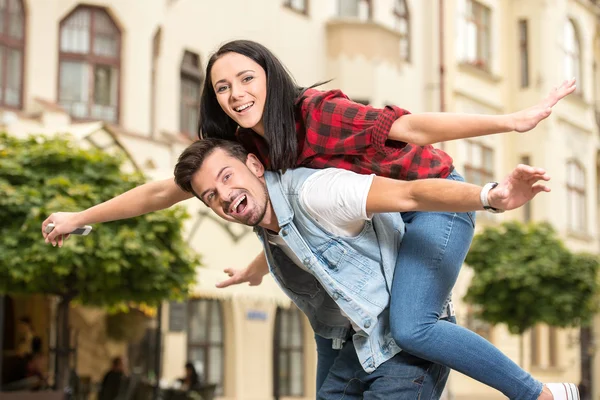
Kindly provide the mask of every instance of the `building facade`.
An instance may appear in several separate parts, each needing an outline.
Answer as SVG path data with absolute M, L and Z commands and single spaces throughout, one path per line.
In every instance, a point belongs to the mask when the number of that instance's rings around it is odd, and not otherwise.
M 535 104 L 563 79 L 577 77 L 579 89 L 555 108 L 552 117 L 528 134 L 506 134 L 439 144 L 454 157 L 456 167 L 473 184 L 500 179 L 520 162 L 545 167 L 553 178 L 551 195 L 541 196 L 520 211 L 497 215 L 479 213 L 479 227 L 511 219 L 552 222 L 572 250 L 598 253 L 599 239 L 598 110 L 600 45 L 598 29 L 599 6 L 592 0 L 261 0 L 250 2 L 239 0 L 204 1 L 186 0 L 0 0 L 0 125 L 14 135 L 69 133 L 98 147 L 117 143 L 152 180 L 170 177 L 178 155 L 196 136 L 199 97 L 208 56 L 224 41 L 243 38 L 259 41 L 275 52 L 302 86 L 333 78 L 324 88 L 340 88 L 354 100 L 380 107 L 394 103 L 414 112 L 441 111 L 504 114 Z M 206 380 L 217 384 L 220 399 L 314 398 L 316 353 L 310 327 L 268 276 L 258 288 L 245 285 L 216 290 L 215 283 L 225 279 L 224 267 L 244 268 L 261 249 L 250 228 L 219 222 L 198 200 L 184 202 L 192 215 L 185 232 L 189 245 L 202 254 L 205 267 L 201 269 L 189 303 L 163 306 L 162 378 L 167 383 L 182 375 L 184 362 L 193 360 Z M 468 305 L 460 301 L 469 285 L 470 271 L 465 267 L 455 290 L 459 322 L 480 333 L 543 381 L 580 381 L 579 331 L 540 326 L 518 338 L 501 326 L 491 327 L 475 319 Z M 447 387 L 450 397 L 458 400 L 503 398 L 499 393 L 454 372 Z M 97 366 L 82 353 L 78 363 L 81 373 L 93 375 Z M 595 358 L 595 378 L 600 381 L 600 359 Z M 600 398 L 598 383 L 593 398 Z

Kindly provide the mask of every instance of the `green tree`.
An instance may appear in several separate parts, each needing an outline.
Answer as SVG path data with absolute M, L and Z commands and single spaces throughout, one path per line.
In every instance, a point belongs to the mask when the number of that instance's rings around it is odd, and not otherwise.
M 585 254 L 572 254 L 563 244 L 552 227 L 547 223 L 523 225 L 517 222 L 509 222 L 496 227 L 488 227 L 475 237 L 466 261 L 475 273 L 466 297 L 467 302 L 480 306 L 480 318 L 493 324 L 505 323 L 513 334 L 521 334 L 538 323 L 561 327 L 578 326 L 587 324 L 598 309 L 598 260 L 596 256 Z
M 599 285 L 598 280 L 599 260 L 595 254 L 573 254 L 564 245 L 551 225 L 545 223 L 524 225 L 517 222 L 508 222 L 496 227 L 488 227 L 475 237 L 466 261 L 475 273 L 465 299 L 478 307 L 480 319 L 493 324 L 504 323 L 512 333 L 521 335 L 520 348 L 521 365 L 523 365 L 523 333 L 539 323 L 560 327 L 581 327 L 581 340 L 580 345 L 582 354 L 580 391 L 583 399 L 589 398 L 591 381 L 591 355 L 592 341 L 591 321 L 598 308 Z
M 124 157 L 112 156 L 98 149 L 83 149 L 68 138 L 48 138 L 37 136 L 20 139 L 4 134 L 0 135 L 0 242 L 0 293 L 41 293 L 59 296 L 60 347 L 68 348 L 68 311 L 70 302 L 74 300 L 88 305 L 113 306 L 134 302 L 154 305 L 165 299 L 180 298 L 185 295 L 194 279 L 199 259 L 188 247 L 181 236 L 182 223 L 187 216 L 182 208 L 177 207 L 131 219 L 98 225 L 88 236 L 70 237 L 60 249 L 44 243 L 40 229 L 43 219 L 53 211 L 74 211 L 89 207 L 143 183 L 144 179 L 140 173 L 123 173 Z M 64 381 L 64 364 L 58 376 L 59 387 Z

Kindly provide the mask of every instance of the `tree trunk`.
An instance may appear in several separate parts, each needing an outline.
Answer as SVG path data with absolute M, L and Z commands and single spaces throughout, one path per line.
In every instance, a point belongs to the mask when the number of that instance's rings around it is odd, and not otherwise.
M 69 318 L 70 304 L 73 297 L 71 296 L 63 296 L 60 300 L 57 311 L 57 330 L 55 351 L 56 359 L 56 365 L 55 386 L 57 390 L 61 391 L 65 390 L 68 386 L 70 363 L 70 354 L 71 350 Z
M 581 370 L 581 380 L 579 386 L 581 400 L 591 400 L 593 391 L 592 368 L 593 368 L 594 342 L 593 330 L 592 326 L 580 327 L 580 340 Z

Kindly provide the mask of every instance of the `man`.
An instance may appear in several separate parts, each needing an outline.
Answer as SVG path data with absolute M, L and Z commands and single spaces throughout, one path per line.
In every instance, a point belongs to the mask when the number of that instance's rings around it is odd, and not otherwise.
M 266 172 L 259 160 L 236 143 L 215 139 L 206 139 L 195 143 L 183 152 L 175 169 L 175 182 L 185 191 L 192 193 L 224 219 L 253 226 L 263 243 L 272 275 L 286 293 L 306 315 L 317 334 L 341 343 L 354 331 L 351 341 L 346 343 L 319 394 L 319 398 L 367 398 L 371 395 L 383 398 L 437 398 L 441 389 L 438 378 L 442 371 L 431 364 L 400 351 L 390 335 L 388 315 L 389 293 L 398 247 L 405 229 L 399 211 L 423 210 L 464 212 L 483 209 L 484 205 L 507 210 L 521 206 L 547 187 L 536 182 L 549 179 L 543 170 L 521 165 L 500 185 L 493 190 L 450 180 L 434 179 L 408 182 L 355 174 L 347 171 L 333 169 L 319 170 L 299 169 L 280 173 Z
M 105 375 L 102 381 L 100 392 L 98 396 L 98 400 L 114 400 L 118 398 L 123 388 L 125 382 L 124 365 L 121 357 L 115 357 L 112 361 L 111 368 Z

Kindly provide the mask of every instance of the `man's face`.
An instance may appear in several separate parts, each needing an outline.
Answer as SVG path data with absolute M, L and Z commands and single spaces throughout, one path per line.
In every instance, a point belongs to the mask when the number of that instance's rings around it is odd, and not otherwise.
M 221 149 L 217 149 L 206 157 L 201 167 L 194 175 L 192 179 L 192 187 L 201 200 L 223 219 L 240 223 L 251 226 L 257 226 L 263 219 L 267 209 L 269 199 L 265 183 L 260 178 L 264 173 L 264 168 L 255 156 L 250 155 L 245 163 L 236 158 L 231 156 Z

